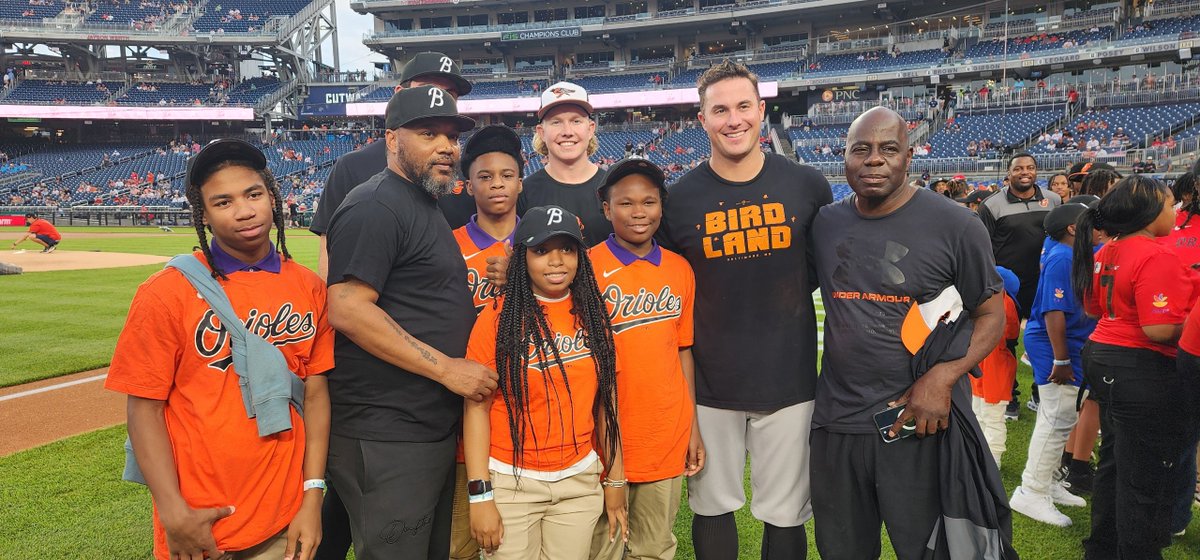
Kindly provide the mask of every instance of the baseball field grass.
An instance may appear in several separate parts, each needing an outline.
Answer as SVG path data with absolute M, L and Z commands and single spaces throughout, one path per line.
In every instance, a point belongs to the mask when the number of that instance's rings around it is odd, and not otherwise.
M 0 558 L 34 558 L 63 559 L 86 558 L 138 559 L 151 557 L 150 498 L 144 487 L 120 481 L 125 429 L 120 426 L 85 434 L 0 459 L 0 479 L 5 485 L 0 509 Z M 0 333 L 0 356 L 0 386 L 107 365 L 135 288 L 159 267 L 155 266 L 90 271 L 33 273 L 15 277 L 0 277 Z M 1014 513 L 1014 544 L 1024 559 L 1081 558 L 1080 540 L 1088 534 L 1088 508 L 1060 508 L 1075 521 L 1073 527 L 1056 529 Z M 177 228 L 174 234 L 131 228 L 125 233 L 146 233 L 144 237 L 70 240 L 70 250 L 97 250 L 169 255 L 190 251 L 196 240 L 190 229 Z M 1008 423 L 1008 450 L 1003 458 L 1002 475 L 1008 492 L 1018 485 L 1035 416 L 1022 407 L 1020 420 Z M 744 507 L 737 515 L 742 559 L 757 559 L 762 527 Z M 1186 534 L 1163 552 L 1169 560 L 1200 559 L 1200 521 L 1193 521 Z M 298 261 L 315 269 L 317 240 L 305 232 L 290 229 L 288 245 Z M 679 542 L 677 559 L 694 560 L 690 539 L 690 514 L 685 497 L 674 529 Z M 114 228 L 64 228 L 69 240 L 70 232 L 115 232 Z M 1018 376 L 1024 391 L 1030 383 L 1031 371 L 1021 364 Z M 811 522 L 809 526 L 810 558 L 818 558 Z M 882 558 L 895 558 L 885 544 Z M 745 490 L 751 494 L 748 476 Z
M 0 357 L 0 387 L 13 385 L 106 366 L 110 361 L 117 337 L 137 286 L 162 266 L 156 265 L 90 270 L 39 272 L 0 277 L 0 324 Z M 120 232 L 104 228 L 61 228 L 65 239 L 59 247 L 65 251 L 92 251 L 147 254 L 167 256 L 190 252 L 197 242 L 195 232 L 189 228 L 176 228 L 174 233 L 165 233 L 155 228 L 120 228 Z M 288 249 L 298 262 L 315 269 L 317 260 L 317 238 L 304 230 L 288 230 Z M 95 233 L 140 234 L 133 237 L 76 237 L 72 235 Z M 0 228 L 4 230 L 19 231 L 14 228 Z

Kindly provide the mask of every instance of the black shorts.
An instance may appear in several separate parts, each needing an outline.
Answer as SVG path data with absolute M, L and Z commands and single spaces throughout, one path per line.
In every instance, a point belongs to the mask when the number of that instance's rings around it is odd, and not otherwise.
M 53 239 L 47 235 L 43 234 L 35 234 L 35 238 L 41 241 L 47 245 L 52 246 L 56 245 L 60 242 Z

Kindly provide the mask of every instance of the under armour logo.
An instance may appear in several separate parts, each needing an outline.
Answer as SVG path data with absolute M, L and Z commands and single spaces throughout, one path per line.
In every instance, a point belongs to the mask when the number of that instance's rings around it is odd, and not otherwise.
M 562 222 L 562 208 L 550 208 L 548 212 L 548 217 L 549 215 L 547 226 Z
M 453 63 L 452 59 L 446 56 L 443 56 L 440 61 L 441 63 L 440 72 L 445 73 L 451 73 L 453 68 Z
M 436 88 L 431 88 L 429 91 L 430 98 L 431 96 L 430 108 L 439 107 L 444 105 L 444 91 L 440 89 Z

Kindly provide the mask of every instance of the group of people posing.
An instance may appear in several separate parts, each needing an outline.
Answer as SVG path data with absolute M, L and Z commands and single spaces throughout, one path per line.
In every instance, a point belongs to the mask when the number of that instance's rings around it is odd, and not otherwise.
M 155 553 L 158 558 L 344 558 L 351 544 L 359 560 L 455 558 L 673 558 L 677 544 L 673 529 L 686 478 L 696 558 L 738 558 L 737 512 L 747 501 L 743 479 L 750 459 L 751 513 L 763 523 L 761 558 L 791 560 L 808 555 L 806 524 L 812 518 L 822 558 L 876 558 L 883 523 L 898 558 L 1014 558 L 1007 494 L 972 409 L 970 375 L 1004 341 L 1006 291 L 991 247 L 1003 215 L 983 219 L 946 197 L 908 185 L 911 155 L 905 119 L 885 107 L 864 112 L 848 130 L 845 173 L 855 195 L 834 203 L 827 179 L 814 169 L 759 150 L 758 133 L 765 111 L 754 73 L 728 60 L 699 77 L 700 121 L 711 142 L 712 157 L 668 188 L 661 168 L 634 156 L 602 170 L 589 159 L 599 147 L 586 90 L 565 81 L 544 89 L 532 149 L 547 159 L 545 168 L 525 178 L 520 139 L 507 126 L 480 127 L 457 111 L 457 99 L 472 89 L 451 58 L 421 52 L 408 65 L 385 113 L 386 137 L 338 160 L 310 228 L 321 238 L 318 273 L 294 263 L 285 245 L 283 199 L 260 151 L 241 140 L 215 140 L 189 161 L 186 187 L 201 250 L 178 257 L 138 288 L 105 385 L 129 395 L 129 478 L 147 482 L 154 500 Z M 1159 184 L 1136 176 L 1119 184 L 1088 215 L 1125 239 L 1159 224 L 1127 216 L 1124 192 L 1164 213 L 1172 205 Z M 1085 289 L 1134 328 L 1162 317 L 1182 318 L 1191 293 L 1164 292 L 1139 319 L 1120 306 L 1128 280 Z M 1146 469 L 1144 456 L 1125 450 L 1154 440 L 1122 433 L 1124 418 L 1105 426 L 1107 455 L 1117 468 Z M 1115 491 L 1109 509 L 1115 519 L 1150 504 Z M 820 287 L 825 313 L 821 376 L 813 293 Z M 1101 537 L 1135 547 L 1124 519 Z M 1130 396 L 1114 392 L 1099 397 L 1101 409 Z M 1123 375 L 1104 357 L 1104 376 Z M 1165 462 L 1144 476 L 1169 476 Z M 1092 557 L 1118 557 L 1115 544 Z

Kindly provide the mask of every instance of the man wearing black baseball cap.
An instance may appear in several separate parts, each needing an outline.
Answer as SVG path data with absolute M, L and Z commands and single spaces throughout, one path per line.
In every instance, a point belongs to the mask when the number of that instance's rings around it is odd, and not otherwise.
M 329 322 L 339 334 L 335 347 L 336 379 L 329 385 L 332 416 L 328 471 L 349 516 L 357 559 L 448 559 L 457 429 L 463 409 L 463 397 L 481 401 L 496 389 L 496 372 L 463 358 L 476 311 L 464 285 L 466 270 L 452 232 L 437 205 L 438 198 L 447 195 L 455 185 L 459 134 L 474 127 L 475 121 L 458 114 L 455 99 L 446 91 L 430 85 L 403 89 L 389 101 L 385 118 L 388 167 L 351 191 L 332 217 L 329 232 Z
M 327 235 L 333 214 L 351 190 L 387 167 L 387 152 L 383 142 L 377 140 L 355 151 L 340 157 L 335 164 L 316 207 L 310 227 L 311 231 L 320 237 L 318 274 L 325 278 L 328 266 Z M 436 86 L 447 92 L 455 100 L 470 93 L 473 85 L 463 77 L 459 64 L 443 53 L 433 52 L 424 52 L 416 55 L 405 65 L 395 91 L 426 85 Z M 456 192 L 456 196 L 440 198 L 438 203 L 452 228 L 463 226 L 474 211 L 474 200 L 464 194 Z

